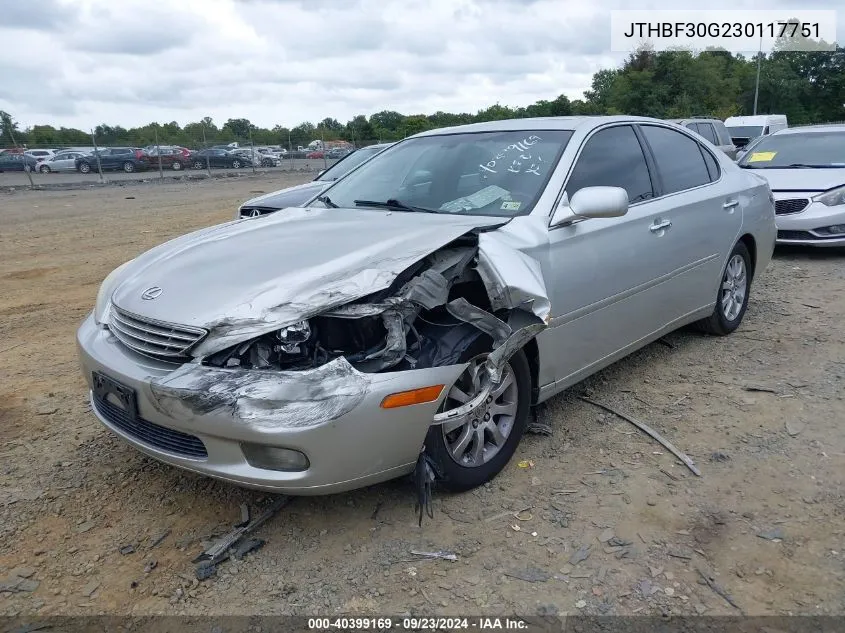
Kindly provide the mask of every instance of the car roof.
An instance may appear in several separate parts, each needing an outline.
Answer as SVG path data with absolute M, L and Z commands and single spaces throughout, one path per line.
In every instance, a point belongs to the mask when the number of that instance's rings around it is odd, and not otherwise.
M 606 116 L 574 116 L 525 118 L 501 120 L 469 124 L 444 128 L 423 132 L 408 138 L 449 134 L 506 131 L 561 130 L 569 131 L 588 130 L 608 123 L 621 122 L 635 123 L 639 122 L 664 123 L 666 122 L 657 118 L 616 115 L 608 115 Z
M 789 128 L 776 131 L 771 135 L 783 135 L 807 133 L 838 132 L 845 133 L 845 124 L 820 124 L 816 125 L 813 125 Z

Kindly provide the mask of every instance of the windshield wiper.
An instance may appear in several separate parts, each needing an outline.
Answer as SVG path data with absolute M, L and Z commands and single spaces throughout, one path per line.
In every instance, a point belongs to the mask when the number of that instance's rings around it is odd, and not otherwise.
M 339 205 L 335 204 L 327 195 L 321 195 L 316 198 L 316 200 L 324 204 L 328 207 L 333 208 L 339 208 Z
M 798 163 L 794 163 L 786 166 L 788 168 L 806 168 L 819 169 L 834 168 L 834 165 L 816 164 Z
M 354 200 L 354 204 L 357 206 L 365 206 L 377 208 L 384 208 L 392 210 L 408 211 L 413 212 L 435 213 L 439 213 L 439 210 L 409 205 L 397 199 L 389 199 L 385 201 Z

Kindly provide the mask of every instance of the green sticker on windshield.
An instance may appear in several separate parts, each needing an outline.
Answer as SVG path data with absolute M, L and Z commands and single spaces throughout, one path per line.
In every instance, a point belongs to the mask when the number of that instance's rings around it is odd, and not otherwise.
M 501 210 L 516 211 L 521 207 L 521 202 L 517 201 L 503 201 L 501 206 Z

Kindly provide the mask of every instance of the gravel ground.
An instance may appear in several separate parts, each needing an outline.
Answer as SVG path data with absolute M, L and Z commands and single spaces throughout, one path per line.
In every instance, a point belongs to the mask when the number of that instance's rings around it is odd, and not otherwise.
M 139 184 L 74 191 L 0 191 L 0 538 L 0 614 L 334 614 L 338 613 L 493 614 L 842 614 L 845 610 L 843 379 L 845 372 L 845 268 L 841 251 L 780 250 L 768 270 L 756 280 L 743 327 L 729 338 L 709 338 L 682 330 L 632 355 L 537 409 L 538 419 L 552 426 L 552 436 L 526 436 L 510 465 L 492 484 L 461 496 L 434 492 L 435 516 L 417 527 L 412 488 L 402 480 L 342 495 L 296 499 L 259 530 L 265 546 L 241 560 L 223 563 L 217 576 L 199 583 L 190 562 L 209 541 L 238 522 L 242 502 L 258 510 L 270 498 L 161 465 L 120 442 L 93 419 L 73 347 L 75 329 L 92 306 L 99 282 L 113 267 L 168 238 L 231 218 L 238 203 L 253 195 L 306 180 L 308 175 L 275 173 L 254 178 Z M 661 447 L 628 423 L 578 398 L 583 394 L 646 421 L 695 460 L 704 477 L 696 478 Z M 414 560 L 411 550 L 455 552 L 459 560 Z

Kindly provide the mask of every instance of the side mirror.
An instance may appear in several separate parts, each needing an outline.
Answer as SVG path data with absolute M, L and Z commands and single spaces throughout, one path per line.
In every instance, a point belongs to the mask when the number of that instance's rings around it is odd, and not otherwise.
M 575 193 L 570 201 L 565 194 L 560 205 L 554 213 L 550 227 L 566 225 L 580 219 L 595 218 L 610 218 L 624 216 L 628 210 L 628 195 L 625 189 L 617 187 L 596 186 L 582 188 Z

